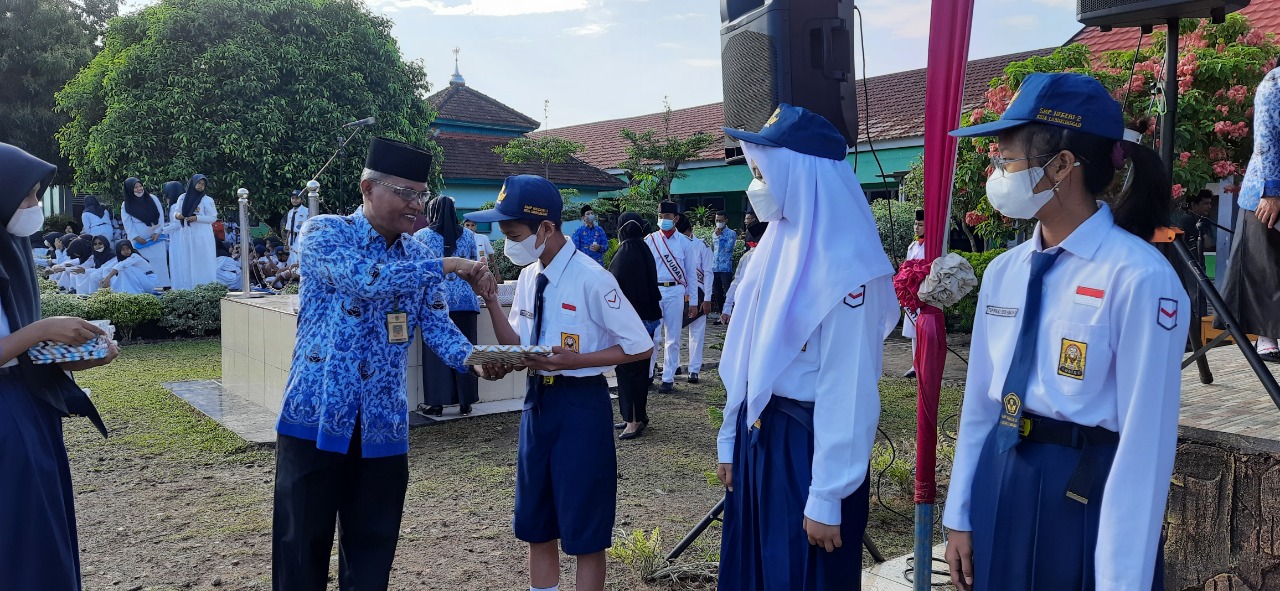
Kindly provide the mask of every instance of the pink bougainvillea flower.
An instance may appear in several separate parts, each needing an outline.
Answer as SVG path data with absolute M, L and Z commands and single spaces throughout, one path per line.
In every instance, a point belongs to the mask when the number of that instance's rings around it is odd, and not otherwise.
M 1238 166 L 1232 162 L 1224 160 L 1220 160 L 1212 163 L 1212 168 L 1217 178 L 1225 178 L 1234 174 L 1238 170 Z
M 1179 159 L 1184 165 L 1189 161 L 1191 157 L 1191 153 L 1184 151 L 1179 155 Z
M 1226 93 L 1226 95 L 1237 103 L 1243 103 L 1249 94 L 1249 89 L 1242 85 L 1234 85 Z
M 1182 197 L 1184 190 L 1181 184 L 1174 184 L 1172 187 L 1172 197 L 1176 199 Z
M 988 216 L 976 211 L 971 211 L 966 213 L 964 219 L 966 225 L 973 226 L 978 226 L 987 220 Z
M 1209 147 L 1208 154 L 1209 159 L 1214 160 L 1221 160 L 1226 158 L 1228 153 L 1226 149 L 1217 146 Z

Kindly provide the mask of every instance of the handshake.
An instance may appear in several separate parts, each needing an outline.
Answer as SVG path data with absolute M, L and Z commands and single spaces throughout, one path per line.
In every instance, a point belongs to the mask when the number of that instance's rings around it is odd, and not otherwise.
M 468 259 L 456 257 L 448 257 L 443 259 L 443 268 L 446 275 L 452 273 L 468 282 L 476 294 L 487 301 L 497 297 L 497 280 L 490 270 L 488 264 L 483 258 L 479 261 L 473 261 Z

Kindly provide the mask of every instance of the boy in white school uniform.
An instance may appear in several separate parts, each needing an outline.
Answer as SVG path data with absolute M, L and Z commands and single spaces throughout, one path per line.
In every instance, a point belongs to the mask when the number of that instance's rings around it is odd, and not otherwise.
M 604 374 L 616 365 L 644 360 L 651 354 L 652 341 L 640 318 L 620 291 L 613 275 L 576 249 L 564 236 L 560 227 L 562 200 L 557 187 L 538 175 L 508 176 L 493 209 L 466 214 L 466 219 L 481 222 L 497 222 L 506 239 L 505 255 L 517 266 L 523 266 L 509 317 L 504 316 L 496 293 L 488 293 L 486 302 L 500 345 L 553 345 L 551 357 L 526 357 L 525 364 L 530 371 L 521 423 L 518 453 L 514 525 L 515 537 L 529 543 L 531 591 L 558 590 L 559 564 L 558 541 L 566 554 L 577 556 L 577 590 L 603 591 L 605 578 L 605 550 L 610 547 L 616 508 L 617 466 L 613 438 L 612 408 Z
M 651 365 L 651 376 L 657 361 L 657 347 L 662 343 L 664 352 L 662 380 L 658 393 L 670 393 L 674 391 L 674 375 L 679 364 L 680 344 L 684 319 L 694 317 L 697 311 L 698 287 L 694 273 L 698 262 L 697 252 L 689 240 L 676 231 L 676 222 L 680 219 L 678 203 L 666 201 L 659 206 L 659 230 L 650 234 L 645 240 L 655 258 L 663 316 L 661 329 L 654 334 L 654 355 Z

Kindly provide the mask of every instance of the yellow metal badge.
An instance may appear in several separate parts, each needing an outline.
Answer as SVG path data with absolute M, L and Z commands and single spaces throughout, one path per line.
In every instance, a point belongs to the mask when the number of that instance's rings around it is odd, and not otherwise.
M 561 346 L 576 353 L 579 353 L 579 342 L 580 340 L 579 335 L 568 333 L 561 333 L 562 339 Z
M 497 204 L 501 202 L 506 198 L 506 188 L 505 183 L 501 188 L 496 200 Z
M 764 126 L 765 127 L 769 127 L 777 121 L 780 114 L 780 106 L 773 113 Z
M 1062 339 L 1058 369 L 1057 374 L 1079 380 L 1083 380 L 1087 350 L 1087 343 L 1066 339 Z

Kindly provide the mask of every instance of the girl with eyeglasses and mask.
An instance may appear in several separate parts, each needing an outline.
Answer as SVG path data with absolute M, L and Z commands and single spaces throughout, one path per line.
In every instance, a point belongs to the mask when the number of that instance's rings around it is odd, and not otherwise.
M 958 440 L 943 524 L 951 530 L 946 555 L 953 582 L 960 590 L 1163 590 L 1161 532 L 1177 440 L 1181 359 L 1190 320 L 1188 298 L 1173 267 L 1150 242 L 1155 230 L 1170 223 L 1171 195 L 1168 173 L 1155 152 L 1126 138 L 1121 107 L 1096 79 L 1079 74 L 1031 74 L 999 121 L 957 130 L 957 137 L 998 136 L 999 148 L 987 186 L 988 200 L 1005 217 L 1038 220 L 1030 240 L 997 257 L 985 271 L 977 308 Z M 1117 172 L 1127 168 L 1131 177 L 1126 184 Z

